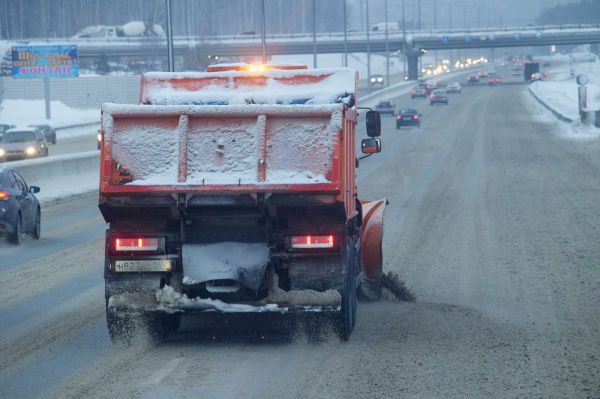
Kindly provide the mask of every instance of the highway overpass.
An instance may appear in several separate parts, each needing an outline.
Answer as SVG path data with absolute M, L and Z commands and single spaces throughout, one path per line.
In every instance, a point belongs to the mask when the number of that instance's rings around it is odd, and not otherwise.
M 366 32 L 357 32 L 349 33 L 345 41 L 343 33 L 317 35 L 316 45 L 317 53 L 370 52 L 401 51 L 407 55 L 409 67 L 409 78 L 416 79 L 418 73 L 417 66 L 420 50 L 439 50 L 524 47 L 558 45 L 575 45 L 600 43 L 600 25 L 567 25 L 563 26 L 545 26 L 465 31 L 449 31 L 389 32 L 387 41 L 383 32 L 370 32 L 368 41 Z M 82 39 L 55 39 L 48 41 L 32 41 L 31 44 L 41 42 L 66 42 L 79 45 L 79 57 L 97 59 L 103 54 L 109 57 L 155 57 L 166 53 L 166 40 L 151 38 L 125 38 L 116 40 Z M 224 56 L 250 56 L 262 54 L 262 44 L 259 36 L 238 35 L 221 37 L 174 37 L 174 50 L 176 55 L 183 56 L 196 46 L 205 47 L 209 54 Z M 274 35 L 267 38 L 267 53 L 272 55 L 309 54 L 314 51 L 312 35 L 302 35 Z

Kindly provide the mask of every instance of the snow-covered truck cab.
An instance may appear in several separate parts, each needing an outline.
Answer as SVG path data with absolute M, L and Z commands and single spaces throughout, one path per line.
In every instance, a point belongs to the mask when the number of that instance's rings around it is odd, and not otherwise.
M 362 202 L 357 199 L 355 183 L 355 142 L 357 73 L 349 69 L 264 68 L 234 65 L 203 73 L 147 73 L 142 76 L 140 105 L 104 104 L 102 110 L 102 139 L 99 207 L 107 223 L 104 272 L 108 329 L 113 340 L 130 333 L 132 326 L 143 326 L 160 338 L 177 328 L 180 314 L 212 312 L 278 313 L 317 312 L 332 316 L 341 337 L 347 340 L 355 323 L 357 290 L 362 283 L 364 291 L 377 296 L 380 290 L 382 220 L 385 201 Z M 370 136 L 380 135 L 380 118 L 376 112 L 367 113 L 367 129 Z M 373 136 L 362 141 L 363 153 L 380 152 L 381 142 Z

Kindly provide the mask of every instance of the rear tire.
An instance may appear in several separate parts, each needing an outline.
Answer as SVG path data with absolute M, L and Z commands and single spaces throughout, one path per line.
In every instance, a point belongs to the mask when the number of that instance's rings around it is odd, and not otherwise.
M 22 218 L 20 213 L 19 213 L 16 220 L 15 225 L 15 231 L 10 235 L 9 240 L 15 245 L 20 245 L 22 241 Z
M 39 240 L 41 236 L 41 213 L 39 207 L 36 214 L 36 218 L 32 232 L 32 235 L 34 239 Z
M 357 301 L 356 270 L 354 247 L 351 241 L 348 241 L 346 245 L 345 257 L 346 269 L 344 280 L 344 288 L 342 294 L 342 303 L 340 312 L 337 316 L 337 319 L 335 325 L 337 332 L 341 340 L 348 341 L 353 330 L 356 320 Z

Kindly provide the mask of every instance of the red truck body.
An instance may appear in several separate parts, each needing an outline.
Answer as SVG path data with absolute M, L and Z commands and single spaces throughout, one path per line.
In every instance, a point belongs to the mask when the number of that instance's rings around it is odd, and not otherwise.
M 348 338 L 354 324 L 357 288 L 364 280 L 376 284 L 381 274 L 381 238 L 384 201 L 361 203 L 356 196 L 356 165 L 355 144 L 357 72 L 351 70 L 261 69 L 236 66 L 215 68 L 209 73 L 154 73 L 142 75 L 140 105 L 105 104 L 103 108 L 99 206 L 108 224 L 105 269 L 108 326 L 113 340 L 123 334 L 122 324 L 130 321 L 131 313 L 155 314 L 151 328 L 173 330 L 175 315 L 185 312 L 223 312 L 244 310 L 248 313 L 310 311 L 333 313 L 342 336 Z M 298 303 L 294 294 L 311 292 L 316 299 Z

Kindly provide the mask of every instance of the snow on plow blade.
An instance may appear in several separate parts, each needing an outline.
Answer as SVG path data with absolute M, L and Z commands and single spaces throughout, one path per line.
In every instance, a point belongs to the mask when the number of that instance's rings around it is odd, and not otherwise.
M 361 201 L 362 208 L 361 247 L 361 259 L 362 269 L 365 275 L 361 288 L 362 294 L 369 299 L 376 300 L 380 298 L 382 286 L 382 277 L 383 273 L 382 268 L 383 259 L 382 254 L 383 220 L 385 207 L 387 203 L 387 198 L 373 201 Z

